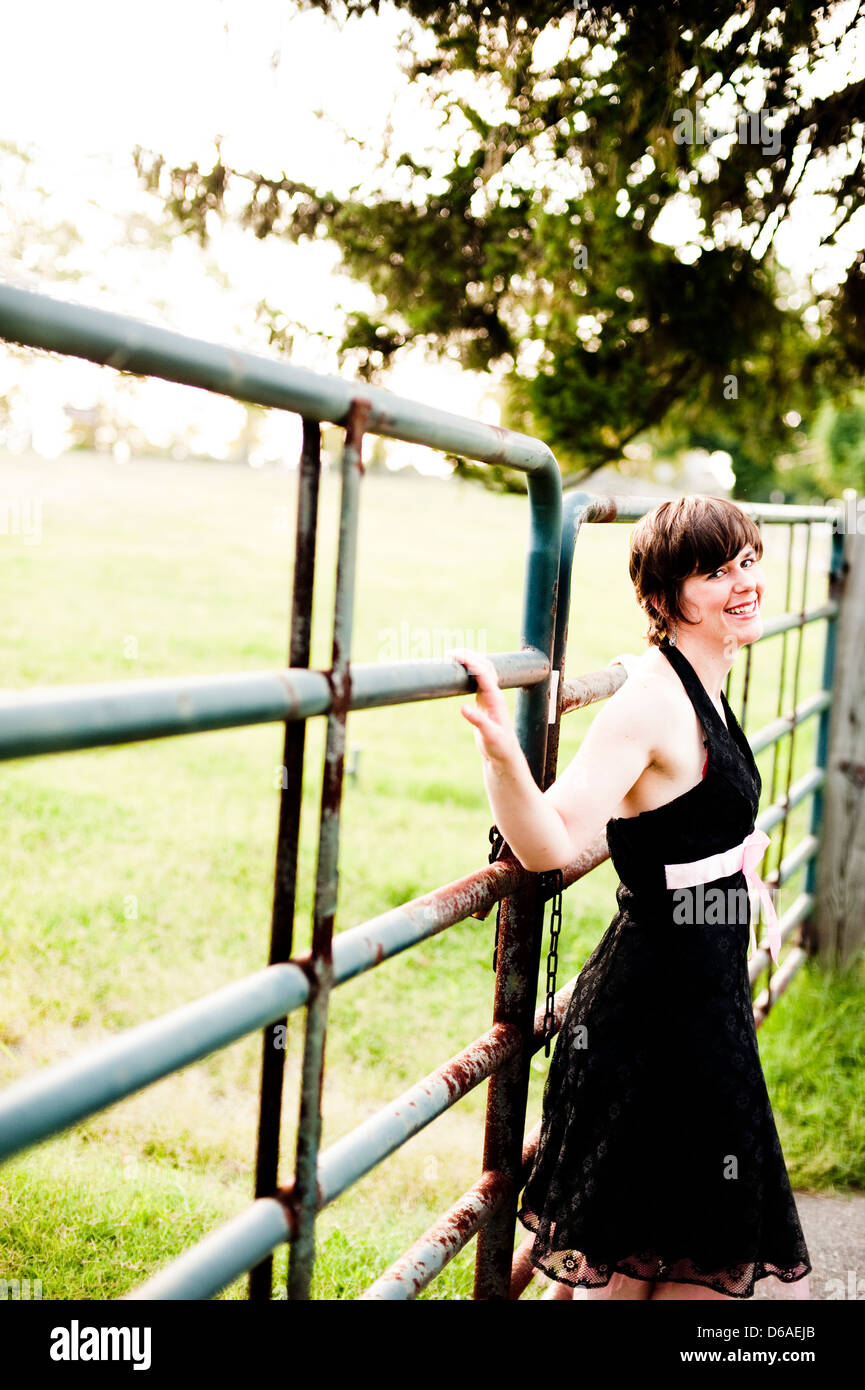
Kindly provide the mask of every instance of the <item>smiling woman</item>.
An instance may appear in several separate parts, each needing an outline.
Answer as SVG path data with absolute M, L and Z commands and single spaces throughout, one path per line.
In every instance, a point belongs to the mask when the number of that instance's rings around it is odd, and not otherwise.
M 572 762 L 544 794 L 535 784 L 511 726 L 492 663 L 470 652 L 458 657 L 476 675 L 478 708 L 462 710 L 475 729 L 495 823 L 520 862 L 535 873 L 571 864 L 603 828 L 619 880 L 616 915 L 577 978 L 546 1079 L 539 1146 L 517 1215 L 534 1237 L 528 1257 L 570 1296 L 577 1287 L 588 1297 L 643 1300 L 750 1298 L 758 1281 L 773 1276 L 807 1298 L 810 1264 L 760 1064 L 748 973 L 751 891 L 761 886 L 755 868 L 769 840 L 755 825 L 762 785 L 756 761 L 721 687 L 740 648 L 762 635 L 762 544 L 758 529 L 736 503 L 697 496 L 664 503 L 639 520 L 631 536 L 630 574 L 648 619 L 648 649 L 630 668 L 627 681 L 597 714 Z M 776 961 L 780 941 L 769 898 L 770 951 Z

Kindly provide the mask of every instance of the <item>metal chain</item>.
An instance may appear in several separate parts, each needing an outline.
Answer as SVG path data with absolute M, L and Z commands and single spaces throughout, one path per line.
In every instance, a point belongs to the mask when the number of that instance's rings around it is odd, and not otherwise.
M 492 825 L 489 832 L 489 839 L 492 847 L 488 857 L 490 863 L 495 862 L 504 843 L 504 838 L 499 831 L 496 825 Z M 496 916 L 494 946 L 492 965 L 493 973 L 497 968 L 497 956 L 499 937 L 499 929 L 502 899 L 498 898 L 496 909 Z
M 558 941 L 561 930 L 562 912 L 563 872 L 560 868 L 539 874 L 545 898 L 550 888 L 554 889 L 551 899 L 550 934 L 550 945 L 547 960 L 545 1010 L 543 1028 L 545 1056 L 549 1058 L 551 1040 L 554 1034 L 556 980 L 558 961 Z M 505 842 L 496 825 L 492 825 L 489 832 L 491 848 L 488 858 L 490 863 L 495 862 Z M 497 968 L 497 959 L 502 898 L 497 903 L 495 933 L 492 967 L 494 972 Z
M 544 893 L 552 886 L 554 890 L 551 900 L 550 935 L 550 945 L 547 960 L 546 987 L 546 999 L 543 1029 L 545 1056 L 549 1058 L 551 1041 L 554 1032 L 556 976 L 558 961 L 558 942 L 561 926 L 563 872 L 560 868 L 541 874 Z

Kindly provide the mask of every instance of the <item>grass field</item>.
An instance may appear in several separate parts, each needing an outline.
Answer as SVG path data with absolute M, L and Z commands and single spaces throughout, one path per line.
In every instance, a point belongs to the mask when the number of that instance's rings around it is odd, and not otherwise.
M 0 1079 L 4 1084 L 264 966 L 267 956 L 283 727 L 277 724 L 6 763 L 3 769 L 2 988 Z M 292 473 L 156 461 L 124 464 L 76 453 L 51 463 L 28 457 L 0 458 L 0 493 L 5 503 L 37 504 L 40 534 L 0 533 L 5 619 L 0 685 L 7 688 L 281 667 L 287 653 L 296 480 Z M 40 1278 L 45 1298 L 113 1298 L 134 1287 L 209 1229 L 248 1205 L 252 1192 L 260 1041 L 257 1035 L 171 1077 L 0 1168 L 1 1277 Z M 352 660 L 418 655 L 461 644 L 492 652 L 518 649 L 528 518 L 526 499 L 414 476 L 370 474 L 363 482 Z M 473 735 L 454 698 L 350 715 L 347 745 L 359 748 L 358 774 L 344 792 L 337 931 L 485 864 L 491 818 Z M 329 1145 L 479 1034 L 491 1023 L 493 913 L 484 923 L 472 919 L 337 990 L 332 998 L 326 1060 L 323 1145 Z M 798 1188 L 841 1190 L 865 1187 L 861 970 L 837 979 L 809 965 L 759 1033 L 761 1055 L 791 1178 Z M 315 1298 L 353 1299 L 479 1175 L 486 1088 L 484 1084 L 336 1202 L 319 1219 Z M 585 527 L 577 548 L 566 676 L 602 667 L 618 652 L 643 650 L 641 619 L 627 573 L 628 525 Z M 559 984 L 577 972 L 615 912 L 616 874 L 607 862 L 565 895 Z M 296 946 L 309 945 L 324 721 L 314 719 L 307 735 Z M 312 666 L 329 666 L 339 479 L 329 472 L 322 481 Z M 776 714 L 780 638 L 754 649 L 746 728 L 751 733 Z M 302 1014 L 290 1019 L 282 1175 L 292 1170 Z M 473 1242 L 422 1297 L 471 1298 Z M 819 685 L 824 632 L 816 624 L 806 632 L 799 681 L 800 699 Z M 783 548 L 767 535 L 767 615 L 784 610 Z M 570 715 L 563 725 L 559 769 L 573 756 L 594 710 Z M 808 603 L 824 597 L 826 540 L 809 556 Z M 813 759 L 814 720 L 795 738 L 794 779 Z M 528 1123 L 538 1115 L 547 1062 L 534 1058 Z M 808 827 L 808 802 L 791 816 L 785 853 Z M 766 805 L 773 785 L 773 753 L 759 757 Z M 791 699 L 796 646 L 789 641 L 785 708 Z M 779 896 L 780 913 L 802 888 L 800 875 Z M 742 670 L 735 669 L 732 699 L 738 713 Z M 779 829 L 762 869 L 775 866 Z M 276 1290 L 284 1276 L 285 1252 L 276 1260 Z M 241 1280 L 222 1296 L 243 1297 Z M 787 776 L 783 755 L 775 790 Z

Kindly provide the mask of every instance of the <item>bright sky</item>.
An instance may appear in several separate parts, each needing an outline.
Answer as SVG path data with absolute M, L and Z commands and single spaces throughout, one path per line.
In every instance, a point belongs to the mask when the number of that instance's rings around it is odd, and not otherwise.
M 4 15 L 0 104 L 4 131 L 72 151 L 82 148 L 128 150 L 136 141 L 152 144 L 179 160 L 206 150 L 214 133 L 226 135 L 229 157 L 282 167 L 290 160 L 301 178 L 312 178 L 341 154 L 341 140 L 329 150 L 312 111 L 322 107 L 360 136 L 378 131 L 388 113 L 399 78 L 394 43 L 401 25 L 390 10 L 353 24 L 344 33 L 316 12 L 296 13 L 288 0 L 151 0 L 146 9 L 134 10 L 110 0 L 84 0 L 72 7 L 63 0 L 33 0 Z
M 336 273 L 337 251 L 326 243 L 295 248 L 274 238 L 262 242 L 236 230 L 219 230 L 206 261 L 189 237 L 176 243 L 169 259 L 118 241 L 118 215 L 149 204 L 135 177 L 130 154 L 136 143 L 164 154 L 171 163 L 210 163 L 214 136 L 223 136 L 223 155 L 232 166 L 279 174 L 342 192 L 363 174 L 375 182 L 376 152 L 389 121 L 416 152 L 436 146 L 440 119 L 400 74 L 396 41 L 407 20 L 390 7 L 341 29 L 317 12 L 296 13 L 290 0 L 150 0 L 145 8 L 120 5 L 116 0 L 30 0 L 5 10 L 0 55 L 0 136 L 38 152 L 39 181 L 53 193 L 52 216 L 72 218 L 87 233 L 86 276 L 78 283 L 52 280 L 50 267 L 40 267 L 38 246 L 12 268 L 0 258 L 0 274 L 36 288 L 176 327 L 190 334 L 267 351 L 266 341 L 252 323 L 255 303 L 263 297 L 312 330 L 339 335 L 341 310 L 373 306 L 372 292 Z M 497 419 L 496 403 L 483 397 L 489 381 L 443 365 L 428 365 L 416 357 L 393 370 L 389 389 L 457 411 Z M 204 437 L 225 435 L 239 407 L 204 394 L 166 386 L 158 398 L 168 431 L 200 412 Z M 780 243 L 784 258 L 796 270 L 814 269 L 816 232 L 821 216 L 819 202 Z M 99 370 L 83 363 L 74 380 L 67 364 L 44 362 L 41 377 L 63 392 L 73 385 L 83 401 Z M 293 359 L 318 370 L 337 371 L 331 343 L 301 334 Z M 682 247 L 697 231 L 683 199 L 680 208 L 665 213 L 664 239 Z M 293 447 L 294 421 L 275 420 L 273 448 Z M 862 45 L 844 56 L 845 68 L 865 70 Z M 849 252 L 862 238 L 862 218 L 844 233 Z M 437 456 L 410 449 L 416 465 L 438 469 Z M 839 26 L 856 10 L 856 0 L 848 0 L 834 16 Z M 15 219 L 7 188 L 0 218 Z M 18 369 L 6 364 L 6 385 Z
M 296 13 L 289 0 L 152 0 L 144 10 L 95 0 L 70 5 L 59 0 L 32 0 L 5 14 L 0 64 L 0 130 L 4 139 L 37 151 L 39 180 L 52 194 L 55 215 L 72 217 L 87 232 L 90 263 L 94 273 L 77 284 L 38 276 L 31 267 L 2 265 L 3 274 L 33 288 L 173 326 L 191 334 L 267 351 L 264 338 L 252 339 L 252 307 L 263 297 L 312 330 L 339 335 L 342 308 L 374 307 L 372 292 L 336 273 L 339 253 L 329 244 L 298 247 L 229 229 L 214 236 L 212 257 L 231 279 L 231 295 L 201 271 L 198 244 L 187 238 L 151 275 L 143 274 L 140 251 L 111 244 L 117 229 L 106 213 L 146 206 L 130 157 L 136 143 L 165 155 L 169 162 L 209 164 L 215 135 L 223 138 L 223 157 L 236 168 L 281 174 L 344 192 L 363 170 L 372 173 L 385 124 L 410 122 L 414 138 L 435 140 L 437 121 L 398 71 L 397 40 L 406 19 L 390 9 L 341 30 L 318 12 Z M 498 419 L 496 403 L 483 398 L 490 382 L 446 365 L 430 365 L 416 358 L 391 372 L 388 389 L 463 413 Z M 190 393 L 167 387 L 159 401 L 167 421 L 198 409 L 213 422 L 215 434 L 225 433 L 237 416 L 209 398 L 189 407 Z M 391 463 L 408 461 L 425 470 L 451 472 L 437 454 L 390 443 Z M 297 360 L 317 370 L 337 371 L 332 345 L 310 337 Z M 274 448 L 297 437 L 296 420 L 274 419 Z M 82 366 L 75 378 L 79 400 L 91 394 L 94 368 Z M 16 216 L 7 199 L 0 218 Z M 67 366 L 62 375 L 63 388 L 73 381 Z

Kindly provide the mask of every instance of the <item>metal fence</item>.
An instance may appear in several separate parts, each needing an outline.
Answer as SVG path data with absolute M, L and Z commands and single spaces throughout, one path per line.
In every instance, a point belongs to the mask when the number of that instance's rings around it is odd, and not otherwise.
M 363 437 L 375 433 L 526 473 L 530 521 L 519 650 L 492 655 L 502 689 L 516 688 L 515 729 L 533 775 L 543 789 L 555 781 L 561 715 L 612 695 L 627 675 L 621 665 L 563 681 L 574 549 L 582 524 L 637 520 L 658 498 L 626 500 L 563 492 L 559 467 L 546 445 L 534 439 L 424 406 L 382 391 L 222 347 L 115 315 L 0 285 L 0 336 L 26 346 L 78 356 L 123 370 L 205 388 L 239 400 L 298 413 L 303 421 L 288 667 L 274 672 L 109 683 L 8 696 L 0 707 L 0 759 L 12 759 L 268 722 L 284 722 L 285 734 L 269 960 L 265 969 L 9 1087 L 0 1098 L 0 1158 L 8 1157 L 261 1028 L 263 1032 L 255 1194 L 250 1206 L 129 1295 L 130 1300 L 211 1298 L 246 1271 L 253 1300 L 272 1297 L 272 1252 L 288 1243 L 288 1298 L 309 1299 L 317 1213 L 475 1087 L 489 1080 L 481 1175 L 469 1189 L 361 1298 L 410 1300 L 477 1234 L 474 1298 L 517 1299 L 533 1273 L 528 1259 L 513 1258 L 517 1199 L 535 1152 L 538 1129 L 524 1139 L 530 1060 L 544 1043 L 544 1011 L 535 1012 L 545 906 L 556 880 L 526 871 L 500 842 L 479 870 L 334 935 L 347 712 L 447 697 L 475 690 L 475 680 L 454 661 L 352 664 L 351 651 Z M 484 917 L 498 908 L 495 988 L 491 1028 L 331 1147 L 321 1150 L 321 1100 L 329 999 L 333 989 L 472 915 Z M 806 527 L 805 579 L 814 527 L 835 517 L 829 508 L 746 506 L 756 523 L 790 527 L 785 614 L 765 622 L 762 641 L 782 637 L 778 716 L 749 739 L 755 752 L 776 747 L 769 802 L 756 823 L 766 832 L 781 824 L 779 862 L 766 881 L 778 887 L 804 867 L 807 884 L 779 923 L 788 952 L 754 1005 L 758 1024 L 807 956 L 808 940 L 791 940 L 812 912 L 831 696 L 843 537 L 833 529 L 828 601 L 810 609 L 791 608 L 794 528 Z M 308 669 L 323 421 L 344 428 L 331 668 Z M 305 723 L 316 715 L 327 718 L 311 950 L 292 955 Z M 278 1173 L 285 1052 L 278 1044 L 290 1013 L 306 1007 L 295 1169 L 288 1183 Z M 815 764 L 794 783 L 792 749 L 783 790 L 777 794 L 778 747 L 811 717 L 819 717 Z M 798 700 L 803 629 L 819 619 L 827 622 L 822 690 Z M 608 857 L 603 833 L 562 873 L 558 885 L 566 889 Z M 811 832 L 782 858 L 788 814 L 812 796 Z M 782 708 L 788 633 L 798 631 L 792 706 Z M 560 1026 L 575 980 L 556 994 L 554 1030 Z M 750 962 L 752 985 L 771 963 L 763 949 Z M 751 658 L 747 648 L 740 722 L 745 725 Z

